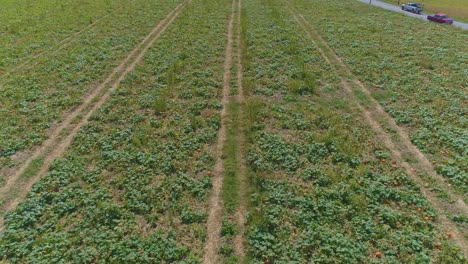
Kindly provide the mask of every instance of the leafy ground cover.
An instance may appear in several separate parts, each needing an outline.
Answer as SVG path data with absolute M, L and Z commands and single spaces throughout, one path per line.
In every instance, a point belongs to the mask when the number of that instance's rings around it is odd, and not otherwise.
M 372 88 L 372 93 L 392 116 L 398 124 L 408 129 L 413 143 L 433 160 L 437 172 L 447 178 L 460 193 L 466 194 L 468 189 L 467 155 L 468 143 L 466 107 L 468 77 L 466 67 L 468 45 L 465 40 L 468 33 L 462 30 L 446 27 L 434 27 L 425 23 L 411 23 L 413 19 L 381 10 L 363 9 L 361 3 L 334 1 L 317 1 L 313 2 L 299 0 L 295 2 L 305 16 L 349 67 L 367 86 Z M 360 38 L 364 33 L 367 38 Z
M 128 6 L 130 2 L 125 0 L 117 1 L 98 0 L 98 1 L 82 0 L 76 1 L 66 0 L 58 2 L 47 0 L 31 1 L 21 0 L 17 1 L 3 0 L 0 3 L 0 28 L 1 32 L 0 37 L 0 43 L 2 43 L 2 48 L 0 51 L 0 76 L 4 73 L 22 62 L 27 58 L 43 52 L 58 44 L 63 40 L 107 15 L 111 15 L 110 12 L 121 11 L 120 6 Z
M 79 36 L 71 43 L 59 51 L 38 58 L 34 64 L 4 78 L 0 96 L 0 121 L 2 125 L 0 129 L 0 169 L 13 165 L 10 157 L 17 152 L 39 144 L 47 137 L 47 130 L 61 119 L 63 114 L 68 110 L 82 103 L 83 96 L 104 80 L 107 76 L 127 55 L 151 30 L 162 18 L 181 1 L 162 0 L 160 1 L 136 1 L 133 5 L 123 4 L 111 15 Z
M 151 263 L 183 261 L 187 263 L 199 263 L 203 253 L 203 245 L 206 235 L 207 199 L 211 189 L 211 176 L 214 163 L 213 147 L 220 124 L 220 101 L 222 86 L 226 23 L 230 5 L 223 1 L 200 0 L 190 3 L 177 19 L 148 52 L 139 66 L 127 76 L 122 85 L 79 133 L 64 157 L 55 161 L 47 175 L 33 187 L 26 201 L 13 212 L 7 215 L 5 228 L 0 246 L 0 254 L 11 262 L 32 262 L 37 263 L 64 262 L 96 262 Z
M 244 86 L 251 92 L 244 106 L 249 142 L 247 155 L 252 189 L 246 236 L 251 262 L 261 263 L 267 260 L 271 263 L 309 262 L 320 263 L 393 263 L 434 262 L 459 263 L 465 260 L 459 249 L 433 223 L 438 217 L 429 203 L 421 194 L 418 187 L 392 160 L 388 150 L 375 140 L 375 135 L 364 122 L 348 99 L 340 92 L 337 77 L 304 35 L 298 34 L 302 30 L 284 7 L 284 1 L 244 1 L 247 28 L 245 34 L 248 47 Z
M 360 78 L 393 118 L 410 132 L 414 143 L 435 161 L 435 166 L 461 194 L 466 194 L 466 54 L 465 32 L 449 27 L 410 23 L 412 19 L 350 1 L 260 0 L 243 1 L 241 10 L 238 1 L 216 0 L 192 0 L 149 50 L 133 71 L 129 72 L 109 99 L 79 131 L 65 153 L 53 162 L 45 176 L 35 184 L 25 200 L 5 216 L 0 245 L 0 260 L 15 263 L 107 262 L 118 263 L 200 263 L 209 251 L 210 224 L 213 208 L 224 207 L 218 239 L 210 249 L 217 248 L 222 263 L 362 263 L 465 263 L 466 259 L 454 233 L 445 233 L 442 218 L 447 216 L 464 235 L 467 223 L 465 215 L 449 215 L 435 202 L 433 206 L 422 194 L 425 189 L 415 183 L 392 157 L 397 156 L 377 139 L 379 135 L 367 125 L 357 104 L 365 105 L 366 96 L 352 95 L 343 88 L 344 79 Z M 10 155 L 42 142 L 47 130 L 67 110 L 80 104 L 82 96 L 104 78 L 179 1 L 169 0 L 152 1 L 136 0 L 134 5 L 119 6 L 110 20 L 104 19 L 61 50 L 43 57 L 17 74 L 5 77 L 0 98 L 0 159 L 0 169 L 11 165 Z M 314 45 L 313 37 L 289 11 L 298 8 L 354 73 L 346 75 L 319 49 L 325 45 Z M 211 203 L 217 180 L 223 178 L 221 202 Z M 35 174 L 44 161 L 37 159 L 25 171 L 28 177 Z M 225 40 L 228 18 L 234 20 L 231 42 Z M 223 81 L 230 81 L 229 99 L 223 96 Z M 222 146 L 217 136 L 222 126 L 226 140 Z M 246 224 L 239 217 L 243 205 L 246 212 Z M 31 3 L 24 7 L 34 11 L 41 6 Z M 75 15 L 81 19 L 87 14 L 84 8 Z M 242 90 L 235 77 L 241 72 Z M 109 11 L 93 10 L 96 17 Z M 441 38 L 448 40 L 442 43 L 432 41 Z

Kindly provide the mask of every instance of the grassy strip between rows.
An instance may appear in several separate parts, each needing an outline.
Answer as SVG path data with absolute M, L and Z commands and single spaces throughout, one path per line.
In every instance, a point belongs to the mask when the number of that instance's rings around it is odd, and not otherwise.
M 238 163 L 238 159 L 243 158 L 238 156 L 239 143 L 237 139 L 238 137 L 238 133 L 243 133 L 238 130 L 240 120 L 239 118 L 240 104 L 236 101 L 231 101 L 227 106 L 228 115 L 227 122 L 227 129 L 226 140 L 223 152 L 224 160 L 224 169 L 223 191 L 222 189 L 224 208 L 222 224 L 220 235 L 222 237 L 220 249 L 220 253 L 223 263 L 239 263 L 239 258 L 235 254 L 233 241 L 239 230 L 235 216 L 239 208 L 239 203 L 240 199 L 239 192 L 240 184 Z
M 246 119 L 254 120 L 247 128 L 248 147 L 247 158 L 252 183 L 246 236 L 250 263 L 310 263 L 462 263 L 466 259 L 449 235 L 441 232 L 435 224 L 438 217 L 428 201 L 421 194 L 418 187 L 392 159 L 389 151 L 376 141 L 374 132 L 366 125 L 358 111 L 341 90 L 338 77 L 322 58 L 305 34 L 298 34 L 302 30 L 284 6 L 284 2 L 273 0 L 257 0 L 245 2 L 246 39 L 250 61 L 245 73 L 245 82 L 252 92 L 246 102 Z
M 236 252 L 236 239 L 243 231 L 239 225 L 239 215 L 241 208 L 241 204 L 245 204 L 248 200 L 250 185 L 248 175 L 240 175 L 243 173 L 249 174 L 241 169 L 242 163 L 245 158 L 244 150 L 246 146 L 243 138 L 247 136 L 245 130 L 245 126 L 251 124 L 245 114 L 245 108 L 249 109 L 249 103 L 244 102 L 241 94 L 245 93 L 245 87 L 239 87 L 239 85 L 244 85 L 243 79 L 238 80 L 237 75 L 241 68 L 235 63 L 232 68 L 231 72 L 234 77 L 231 81 L 231 99 L 227 108 L 228 112 L 227 121 L 227 132 L 224 153 L 225 158 L 224 163 L 225 168 L 223 188 L 223 197 L 224 207 L 222 227 L 220 232 L 221 240 L 220 253 L 223 263 L 245 263 L 244 257 L 237 254 L 246 252 Z M 243 71 L 249 64 L 249 59 L 246 53 L 245 31 L 246 27 L 245 23 L 242 23 L 243 11 L 242 5 L 236 5 L 234 29 L 235 35 L 233 39 L 240 37 L 240 42 L 235 41 L 233 47 L 236 52 L 233 55 L 233 60 L 240 61 Z M 239 14 L 241 19 L 237 21 Z
M 239 203 L 239 180 L 238 159 L 241 158 L 237 155 L 239 146 L 237 139 L 237 134 L 241 132 L 237 128 L 239 125 L 239 103 L 232 101 L 227 105 L 228 117 L 226 141 L 223 152 L 224 160 L 224 171 L 223 194 L 224 208 L 228 214 L 233 214 L 238 209 Z
M 106 263 L 200 263 L 203 255 L 203 248 L 206 237 L 207 202 L 211 189 L 211 177 L 214 164 L 214 148 L 217 132 L 220 126 L 220 98 L 222 93 L 223 61 L 225 48 L 226 18 L 230 11 L 230 3 L 224 0 L 193 0 L 148 52 L 139 66 L 127 76 L 123 83 L 110 99 L 78 134 L 66 155 L 53 163 L 48 174 L 33 187 L 26 200 L 5 217 L 5 228 L 0 245 L 0 256 L 12 263 L 58 263 L 62 262 L 85 263 L 93 262 Z

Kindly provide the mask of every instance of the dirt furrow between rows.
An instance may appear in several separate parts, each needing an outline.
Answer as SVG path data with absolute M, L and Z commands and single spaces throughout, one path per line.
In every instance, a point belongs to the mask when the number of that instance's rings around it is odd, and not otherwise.
M 216 160 L 214 170 L 212 193 L 209 202 L 209 213 L 207 221 L 207 240 L 205 246 L 204 263 L 219 263 L 220 231 L 222 223 L 222 210 L 223 206 L 222 202 L 221 193 L 223 182 L 223 174 L 224 170 L 223 157 L 223 149 L 226 138 L 227 106 L 229 98 L 232 64 L 233 42 L 233 24 L 235 8 L 235 1 L 233 0 L 227 28 L 227 41 L 225 55 L 223 82 L 222 98 L 221 102 L 222 106 L 221 114 L 221 126 L 218 132 L 216 148 Z
M 461 247 L 464 254 L 468 255 L 468 245 L 463 231 L 460 231 L 457 227 L 446 215 L 445 211 L 453 206 L 447 202 L 440 199 L 426 187 L 423 179 L 417 175 L 416 171 L 413 166 L 404 160 L 401 149 L 401 144 L 408 144 L 404 139 L 406 135 L 401 135 L 404 131 L 398 130 L 399 142 L 395 142 L 392 138 L 390 134 L 386 132 L 378 120 L 382 119 L 390 123 L 392 118 L 385 113 L 385 115 L 377 108 L 381 107 L 373 104 L 378 104 L 375 99 L 369 98 L 370 100 L 374 100 L 372 106 L 376 111 L 371 111 L 367 109 L 360 103 L 358 98 L 354 95 L 354 91 L 352 86 L 349 81 L 363 89 L 368 89 L 346 68 L 346 76 L 341 75 L 341 82 L 342 86 L 350 97 L 351 101 L 361 112 L 366 121 L 374 131 L 377 137 L 390 151 L 394 160 L 403 167 L 406 173 L 419 185 L 421 192 L 433 206 L 437 212 L 439 217 L 437 223 L 439 229 L 451 233 L 453 237 Z M 328 55 L 333 52 L 327 44 L 304 18 L 298 11 L 291 10 L 296 20 L 312 40 L 313 43 L 323 57 L 332 67 L 337 68 L 338 71 L 345 66 L 335 53 Z M 466 209 L 459 201 L 456 205 L 458 208 L 457 213 L 464 213 Z M 418 154 L 410 150 L 409 153 L 419 158 Z M 328 53 L 321 48 L 323 47 L 330 49 Z M 365 94 L 370 97 L 370 92 Z M 346 80 L 348 77 L 350 81 Z
M 245 133 L 243 124 L 244 116 L 243 112 L 244 92 L 242 83 L 243 79 L 242 53 L 241 30 L 241 22 L 242 0 L 237 0 L 237 33 L 236 43 L 237 47 L 236 51 L 237 65 L 237 82 L 239 109 L 240 122 L 237 125 L 237 138 L 236 140 L 238 145 L 237 152 L 237 157 L 238 165 L 237 163 L 239 182 L 239 208 L 236 214 L 237 222 L 239 230 L 234 240 L 234 247 L 236 255 L 239 257 L 239 262 L 244 263 L 245 256 L 244 239 L 247 204 L 247 191 L 248 187 L 246 171 L 246 162 L 245 155 L 246 151 L 245 148 L 246 144 Z
M 107 101 L 110 96 L 118 87 L 127 74 L 134 69 L 138 62 L 140 62 L 146 52 L 176 18 L 179 14 L 192 0 L 187 0 L 181 3 L 166 16 L 137 46 L 113 72 L 84 100 L 82 104 L 66 116 L 63 120 L 50 134 L 49 138 L 19 167 L 15 170 L 14 174 L 10 176 L 4 186 L 0 190 L 0 198 L 4 200 L 2 207 L 2 211 L 14 209 L 18 203 L 22 200 L 34 183 L 42 177 L 48 170 L 53 161 L 64 153 L 66 149 L 71 143 L 74 137 L 81 127 L 88 123 L 88 118 L 100 107 Z M 42 164 L 30 179 L 25 182 L 20 182 L 22 173 L 23 175 L 33 161 L 42 158 L 44 158 Z M 5 201 L 5 199 L 13 190 L 15 198 Z M 3 222 L 0 226 L 3 228 Z

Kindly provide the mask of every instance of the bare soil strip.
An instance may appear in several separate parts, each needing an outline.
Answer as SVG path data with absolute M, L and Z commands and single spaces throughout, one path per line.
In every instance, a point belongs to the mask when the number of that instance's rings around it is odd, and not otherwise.
M 241 24 L 242 0 L 237 0 L 237 37 L 236 42 L 237 48 L 236 52 L 237 62 L 237 82 L 239 109 L 240 122 L 237 125 L 238 134 L 237 139 L 238 146 L 237 153 L 239 185 L 239 198 L 240 198 L 238 211 L 236 215 L 239 230 L 234 240 L 234 247 L 235 253 L 239 258 L 239 263 L 244 263 L 245 259 L 244 239 L 245 225 L 245 221 L 247 206 L 247 191 L 248 185 L 247 181 L 245 155 L 246 151 L 245 149 L 246 141 L 244 133 L 245 133 L 243 123 L 244 118 L 243 111 L 244 94 L 242 82 L 243 78 L 243 70 L 241 54 L 242 43 L 241 42 Z
M 235 8 L 235 1 L 233 0 L 232 3 L 232 11 L 228 23 L 227 42 L 225 55 L 222 96 L 221 105 L 222 103 L 221 118 L 221 126 L 218 132 L 218 137 L 216 147 L 216 161 L 214 169 L 213 184 L 212 194 L 209 203 L 209 213 L 207 223 L 207 239 L 205 247 L 204 263 L 219 263 L 219 256 L 218 254 L 220 246 L 220 231 L 222 223 L 222 199 L 220 195 L 223 183 L 223 176 L 224 166 L 222 158 L 224 144 L 226 137 L 226 130 L 227 112 L 226 107 L 229 100 L 229 96 L 232 64 L 233 36 L 233 23 Z
M 463 201 L 458 201 L 456 205 L 452 205 L 447 202 L 440 199 L 425 186 L 425 181 L 417 175 L 416 170 L 407 162 L 402 157 L 402 149 L 406 152 L 411 154 L 418 159 L 417 168 L 423 170 L 431 175 L 436 174 L 432 166 L 427 166 L 426 161 L 430 164 L 426 157 L 412 144 L 407 133 L 400 127 L 395 122 L 384 110 L 381 106 L 370 94 L 367 88 L 352 74 L 350 70 L 314 29 L 306 19 L 297 11 L 291 10 L 296 20 L 311 38 L 313 43 L 324 58 L 331 66 L 344 71 L 347 76 L 341 76 L 341 82 L 352 101 L 363 114 L 364 118 L 375 132 L 377 136 L 391 152 L 393 159 L 403 167 L 408 175 L 419 185 L 422 193 L 432 204 L 438 215 L 437 224 L 440 230 L 444 230 L 451 233 L 453 237 L 458 243 L 462 250 L 464 255 L 468 255 L 468 245 L 463 231 L 459 230 L 455 224 L 445 216 L 445 210 L 455 209 L 456 212 L 466 214 L 466 206 Z M 350 79 L 352 83 L 358 86 L 365 94 L 371 102 L 372 112 L 362 106 L 358 98 L 354 95 L 352 86 L 346 79 L 346 77 Z M 390 134 L 385 131 L 377 120 L 383 120 L 397 131 L 399 142 L 394 142 Z M 440 175 L 437 175 L 438 184 L 445 187 L 446 183 L 442 180 Z M 450 193 L 454 197 L 461 199 L 456 194 Z M 328 53 L 323 50 L 321 46 L 327 49 Z M 401 146 L 406 146 L 406 149 Z
M 42 177 L 48 170 L 52 162 L 57 158 L 63 155 L 66 149 L 71 143 L 74 137 L 81 127 L 88 123 L 88 118 L 99 108 L 105 103 L 110 96 L 118 87 L 127 74 L 134 69 L 138 62 L 140 62 L 144 55 L 147 51 L 175 19 L 186 5 L 192 1 L 187 0 L 181 3 L 166 16 L 145 38 L 109 76 L 106 80 L 89 95 L 80 106 L 67 115 L 62 122 L 51 133 L 48 140 L 39 148 L 23 163 L 7 181 L 5 185 L 0 190 L 0 198 L 4 199 L 8 195 L 10 191 L 16 191 L 14 200 L 8 201 L 2 205 L 2 211 L 14 209 L 19 202 L 23 199 L 34 183 Z M 35 175 L 25 183 L 19 180 L 32 161 L 44 156 L 44 162 Z M 61 133 L 70 130 L 67 135 L 61 137 Z M 72 123 L 76 119 L 80 119 L 74 126 Z M 117 74 L 119 78 L 113 80 Z M 107 86 L 114 80 L 110 87 Z M 127 65 L 130 60 L 131 64 Z M 2 224 L 0 228 L 4 228 Z

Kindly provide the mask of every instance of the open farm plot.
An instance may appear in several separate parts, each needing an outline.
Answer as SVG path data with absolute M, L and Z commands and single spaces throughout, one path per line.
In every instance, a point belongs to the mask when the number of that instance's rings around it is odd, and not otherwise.
M 337 263 L 371 262 L 463 262 L 462 249 L 447 238 L 438 225 L 438 216 L 419 188 L 393 160 L 389 150 L 376 140 L 376 135 L 363 120 L 353 102 L 339 90 L 341 85 L 333 68 L 329 67 L 307 37 L 297 33 L 302 31 L 281 1 L 251 1 L 244 3 L 247 21 L 246 38 L 250 61 L 245 74 L 244 88 L 251 91 L 244 108 L 248 126 L 248 145 L 247 158 L 252 186 L 246 238 L 252 263 L 267 261 L 283 263 L 293 261 L 326 263 L 332 259 Z
M 24 202 L 6 217 L 4 231 L 0 247 L 0 254 L 13 262 L 49 263 L 53 261 L 89 262 L 104 261 L 140 262 L 183 261 L 190 263 L 200 262 L 206 235 L 207 201 L 211 188 L 211 176 L 214 164 L 213 147 L 220 124 L 220 100 L 222 88 L 224 51 L 226 43 L 226 20 L 230 6 L 226 1 L 192 1 L 148 52 L 139 66 L 128 75 L 106 104 L 92 116 L 88 124 L 78 133 L 71 146 L 64 156 L 53 163 L 48 174 L 35 185 Z
M 305 17 L 351 70 L 370 90 L 372 94 L 399 125 L 406 128 L 413 143 L 428 157 L 436 171 L 445 177 L 460 194 L 467 195 L 468 171 L 467 97 L 468 75 L 466 71 L 468 56 L 467 32 L 452 28 L 435 28 L 431 25 L 411 23 L 411 19 L 395 14 L 385 13 L 381 10 L 362 9 L 361 3 L 334 1 L 319 1 L 311 2 L 297 0 L 296 4 Z
M 392 157 L 420 187 L 422 192 L 434 206 L 437 211 L 441 214 L 440 219 L 442 225 L 449 229 L 456 230 L 455 237 L 461 241 L 465 241 L 467 228 L 466 222 L 463 217 L 468 214 L 463 191 L 461 194 L 454 192 L 452 187 L 442 176 L 437 173 L 429 159 L 412 143 L 407 131 L 398 124 L 372 96 L 369 90 L 351 71 L 336 54 L 323 38 L 319 35 L 311 24 L 304 17 L 299 10 L 290 8 L 290 10 L 297 21 L 311 39 L 311 43 L 316 47 L 329 66 L 335 69 L 335 73 L 339 76 L 342 89 L 363 115 L 370 126 L 376 133 L 378 140 L 382 142 L 390 151 Z
M 69 17 L 74 21 L 62 27 L 46 21 L 16 51 L 24 55 L 38 42 L 30 63 L 21 67 L 19 55 L 7 63 L 20 66 L 0 78 L 0 172 L 2 183 L 0 187 L 0 261 L 12 263 L 327 263 L 465 263 L 468 254 L 466 118 L 467 48 L 465 31 L 422 23 L 413 25 L 407 17 L 378 10 L 351 1 L 261 0 L 123 0 L 88 3 L 98 10 L 88 10 L 85 0 L 82 9 Z M 37 1 L 43 5 L 19 1 L 26 9 L 17 14 L 35 13 L 28 24 L 49 12 L 65 24 L 67 20 L 46 0 Z M 69 37 L 65 45 L 51 39 L 50 51 L 40 39 L 48 26 Z M 87 16 L 100 18 L 97 23 L 82 27 Z M 65 1 L 62 7 L 65 11 L 76 4 Z
M 0 129 L 0 165 L 1 183 L 5 183 L 5 175 L 9 176 L 10 167 L 21 165 L 21 157 L 27 157 L 28 153 L 17 153 L 39 145 L 52 134 L 55 128 L 59 127 L 64 117 L 78 108 L 87 100 L 92 100 L 100 90 L 108 89 L 108 85 L 104 87 L 99 87 L 112 72 L 160 21 L 171 10 L 182 1 L 162 0 L 160 1 L 135 1 L 139 4 L 129 5 L 125 9 L 113 14 L 79 36 L 60 51 L 45 55 L 39 58 L 30 66 L 2 79 L 3 84 L 0 89 L 0 121 L 2 125 Z

